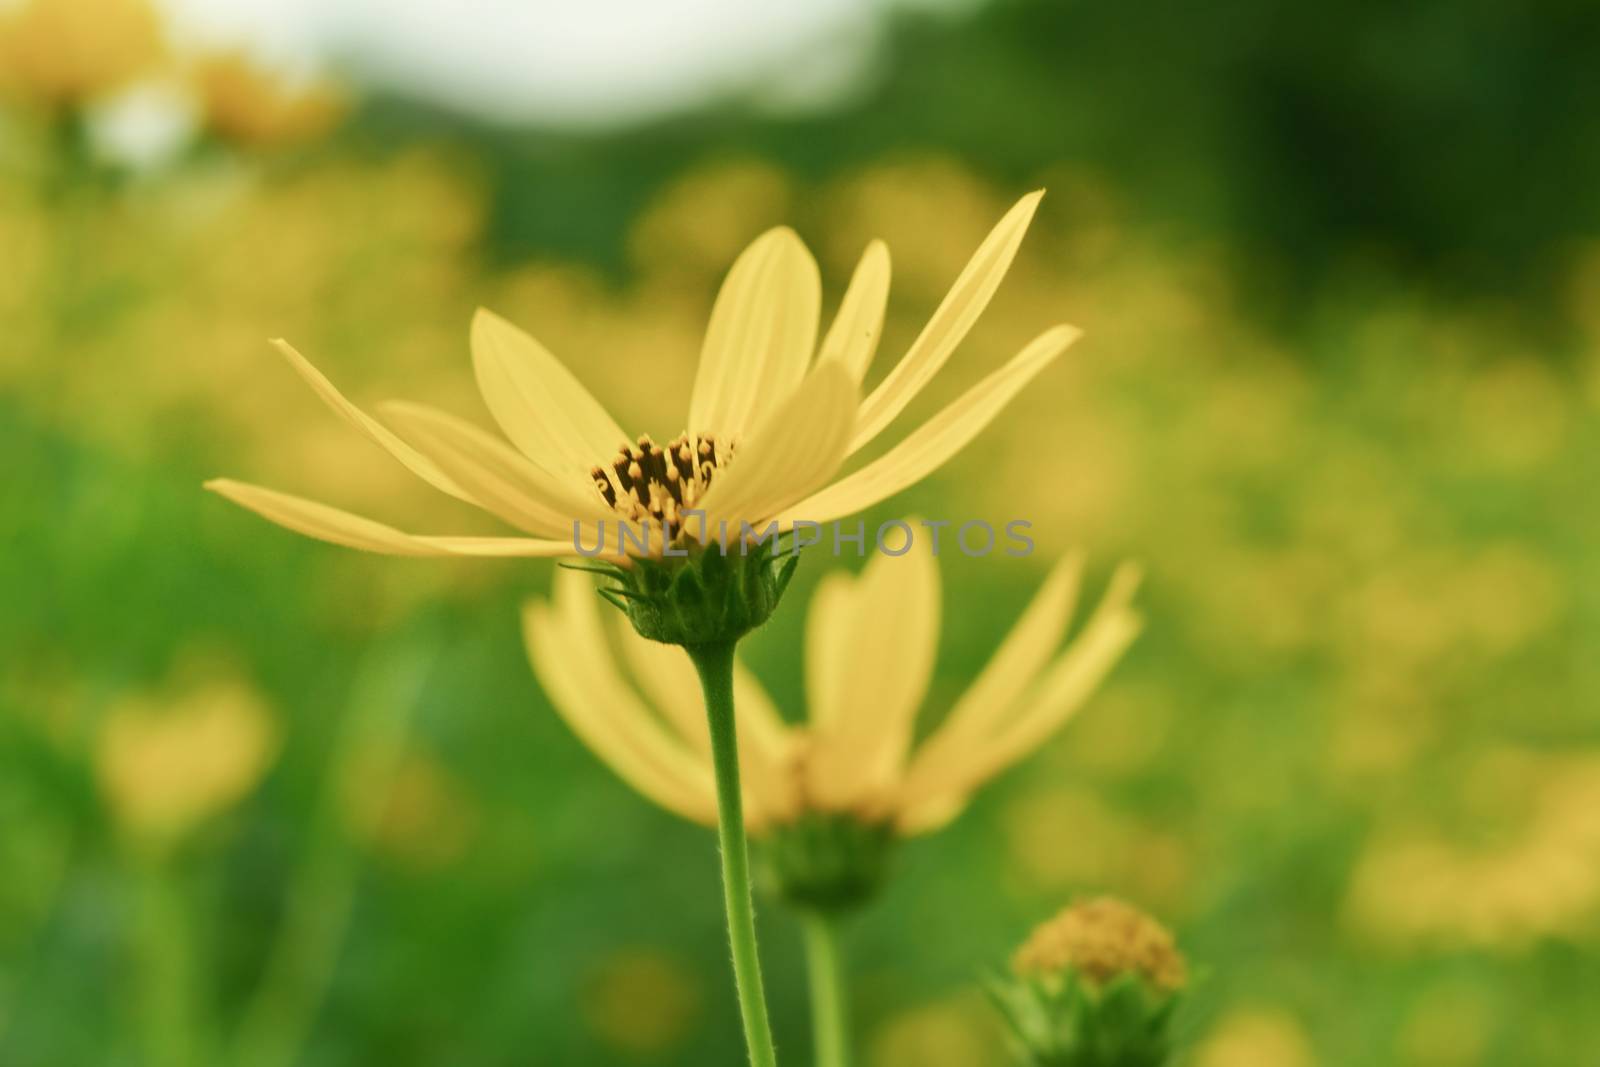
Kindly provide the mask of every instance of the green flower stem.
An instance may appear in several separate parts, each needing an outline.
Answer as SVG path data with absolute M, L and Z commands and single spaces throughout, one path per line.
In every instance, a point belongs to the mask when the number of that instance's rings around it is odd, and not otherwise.
M 706 706 L 718 798 L 719 834 L 725 903 L 735 978 L 751 1067 L 775 1067 L 776 1059 L 759 963 L 750 881 L 748 849 L 743 818 L 733 694 L 734 643 L 730 642 L 686 648 L 700 676 Z
M 243 1014 L 235 1039 L 234 1067 L 293 1067 L 302 1060 L 304 1048 L 333 978 L 355 903 L 362 858 L 352 844 L 343 821 L 341 770 L 357 760 L 368 760 L 376 794 L 389 802 L 412 733 L 412 721 L 433 660 L 423 639 L 412 639 L 375 651 L 357 677 L 353 698 L 343 716 L 337 745 L 326 764 L 324 784 L 305 837 L 308 844 L 287 888 L 281 924 L 258 985 Z
M 203 1049 L 209 1043 L 202 1033 L 195 954 L 190 923 L 194 911 L 169 856 L 159 847 L 135 858 L 136 910 L 132 930 L 134 961 L 137 977 L 132 992 L 144 1063 L 166 1067 L 198 1067 L 213 1060 Z
M 849 1060 L 845 987 L 837 919 L 820 912 L 808 912 L 802 918 L 811 1005 L 815 1067 L 847 1067 Z

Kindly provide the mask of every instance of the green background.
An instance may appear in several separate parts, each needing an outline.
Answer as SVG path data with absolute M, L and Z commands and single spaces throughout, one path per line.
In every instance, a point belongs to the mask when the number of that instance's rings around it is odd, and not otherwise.
M 1055 555 L 1081 545 L 1093 594 L 1123 557 L 1144 563 L 1146 633 L 1078 720 L 943 832 L 905 846 L 888 892 L 848 930 L 861 1062 L 881 1066 L 997 1063 L 997 1032 L 973 980 L 1073 896 L 1112 891 L 1168 921 L 1202 976 L 1185 1013 L 1186 1061 L 1204 1066 L 1573 1064 L 1599 1047 L 1600 509 L 1594 490 L 1600 443 L 1600 14 L 1581 2 L 1293 7 L 1249 0 L 1222 5 L 992 4 L 967 15 L 888 18 L 879 70 L 846 102 L 800 118 L 734 99 L 688 116 L 602 133 L 488 127 L 397 96 L 361 97 L 327 134 L 261 147 L 211 139 L 152 175 L 97 163 L 81 143 L 80 113 L 10 98 L 0 203 L 0 714 L 0 1064 L 700 1064 L 740 1062 L 712 835 L 653 808 L 604 770 L 549 710 L 520 647 L 519 604 L 549 588 L 550 564 L 385 560 L 294 538 L 198 489 L 219 473 L 304 493 L 428 533 L 487 528 L 394 471 L 283 368 L 261 340 L 286 335 L 359 401 L 410 395 L 483 418 L 472 395 L 465 333 L 473 306 L 490 304 L 550 344 L 630 427 L 675 435 L 715 283 L 740 246 L 768 224 L 791 221 L 818 252 L 830 308 L 867 237 L 888 238 L 897 268 L 881 376 L 995 218 L 1026 189 L 1051 190 L 1002 295 L 915 413 L 925 417 L 1054 321 L 1082 324 L 1088 337 L 942 473 L 870 514 L 1033 520 L 1041 553 L 1026 563 L 947 556 L 940 661 L 921 726 L 936 722 L 994 647 Z M 141 841 L 105 780 L 106 720 L 129 703 L 166 708 L 220 680 L 266 710 L 275 742 L 255 784 L 165 849 Z M 746 655 L 791 716 L 800 715 L 803 606 L 829 560 L 815 557 Z M 760 916 L 781 1054 L 808 1057 L 797 927 L 771 905 Z

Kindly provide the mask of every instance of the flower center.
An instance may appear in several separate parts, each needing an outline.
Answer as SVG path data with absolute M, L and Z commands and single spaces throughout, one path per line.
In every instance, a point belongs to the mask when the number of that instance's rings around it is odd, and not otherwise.
M 1162 925 L 1131 906 L 1115 898 L 1101 897 L 1071 906 L 1034 930 L 1026 943 L 1013 955 L 1013 970 L 1020 975 L 1059 973 L 1072 968 L 1098 986 L 1126 973 L 1137 972 L 1164 991 L 1176 991 L 1186 983 L 1186 964 L 1169 931 Z
M 648 434 L 641 435 L 635 443 L 624 442 L 607 465 L 596 465 L 590 472 L 597 492 L 613 510 L 629 522 L 654 521 L 671 530 L 678 528 L 682 511 L 694 508 L 711 484 L 714 474 L 728 463 L 733 450 L 728 444 L 720 446 L 712 434 L 681 434 L 664 447 L 654 443 Z

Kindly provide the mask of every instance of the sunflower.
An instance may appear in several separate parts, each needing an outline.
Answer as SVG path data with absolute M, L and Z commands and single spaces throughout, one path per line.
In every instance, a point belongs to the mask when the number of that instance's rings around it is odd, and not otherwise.
M 874 440 L 934 377 L 979 317 L 1006 273 L 1042 194 L 1024 196 L 988 235 L 916 340 L 878 386 L 861 399 L 860 388 L 877 347 L 889 288 L 889 253 L 882 241 L 869 244 L 819 347 L 820 277 L 815 261 L 794 231 L 781 227 L 765 232 L 737 258 L 714 303 L 693 386 L 685 431 L 663 445 L 644 435 L 630 438 L 572 373 L 536 340 L 489 311 L 479 310 L 471 327 L 471 349 L 478 387 L 505 440 L 429 406 L 396 402 L 380 409 L 383 421 L 357 407 L 306 359 L 282 340 L 274 345 L 326 403 L 423 481 L 518 528 L 525 536 L 418 536 L 311 500 L 228 479 L 209 480 L 206 487 L 290 530 L 337 544 L 391 555 L 556 557 L 578 555 L 578 544 L 602 546 L 608 558 L 659 557 L 670 541 L 707 543 L 723 532 L 826 521 L 870 507 L 929 474 L 969 443 L 1032 378 L 1080 335 L 1073 326 L 1055 325 L 1024 347 L 1015 357 L 875 460 L 840 478 L 838 473 L 850 456 Z
M 1136 568 L 1124 563 L 1080 633 L 1061 648 L 1081 586 L 1082 556 L 1072 555 L 1057 563 L 989 661 L 924 742 L 913 746 L 914 728 L 935 667 L 941 585 L 932 550 L 922 538 L 902 556 L 876 555 L 857 577 L 839 570 L 826 575 L 813 596 L 807 619 L 804 668 L 808 709 L 804 725 L 788 725 L 752 672 L 736 664 L 734 688 L 746 825 L 758 837 L 820 818 L 885 829 L 891 836 L 906 837 L 937 829 L 959 813 L 977 788 L 1039 747 L 1082 706 L 1137 634 L 1142 622 L 1131 601 L 1139 580 Z M 684 652 L 640 638 L 619 614 L 608 632 L 592 583 L 580 572 L 558 572 L 551 598 L 526 604 L 524 633 L 533 667 L 557 711 L 584 743 L 641 794 L 685 818 L 714 825 L 717 813 L 710 749 L 694 668 Z

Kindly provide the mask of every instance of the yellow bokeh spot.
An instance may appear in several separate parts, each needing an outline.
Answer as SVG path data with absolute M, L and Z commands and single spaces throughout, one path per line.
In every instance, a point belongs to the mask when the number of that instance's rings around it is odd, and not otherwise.
M 307 140 L 326 132 L 339 117 L 344 106 L 340 96 L 330 84 L 318 83 L 295 85 L 261 67 L 241 52 L 222 52 L 202 57 L 193 65 L 189 78 L 198 99 L 203 128 L 215 137 L 245 147 L 265 147 Z
M 704 997 L 695 974 L 675 957 L 655 949 L 637 948 L 620 951 L 608 957 L 583 978 L 580 993 L 580 1014 L 583 1024 L 598 1041 L 618 1055 L 636 1059 L 655 1059 L 683 1046 L 700 1022 Z
M 426 752 L 413 748 L 397 754 L 375 750 L 360 753 L 342 770 L 346 816 L 354 832 L 371 846 L 404 865 L 421 871 L 448 867 L 465 853 L 477 824 L 476 811 L 461 785 Z
M 271 764 L 278 747 L 278 728 L 262 696 L 240 679 L 222 679 L 201 684 L 169 699 L 142 696 L 129 698 L 108 711 L 101 724 L 96 746 L 95 763 L 100 786 L 117 822 L 135 838 L 157 843 L 170 843 L 185 835 L 206 819 L 225 810 L 253 790 Z
M 958 996 L 920 1006 L 893 1017 L 868 1034 L 867 1067 L 982 1067 L 1004 1061 L 1003 1045 L 990 1008 L 975 997 Z
M 143 0 L 31 0 L 10 13 L 0 12 L 0 91 L 10 91 L 36 104 L 51 108 L 80 106 L 97 97 L 128 83 L 156 68 L 166 58 L 160 24 L 152 8 Z
M 1194 1067 L 1315 1067 L 1317 1060 L 1303 1028 L 1292 1015 L 1277 1009 L 1252 1008 L 1238 1010 L 1224 1017 L 1196 1049 L 1193 1059 Z

